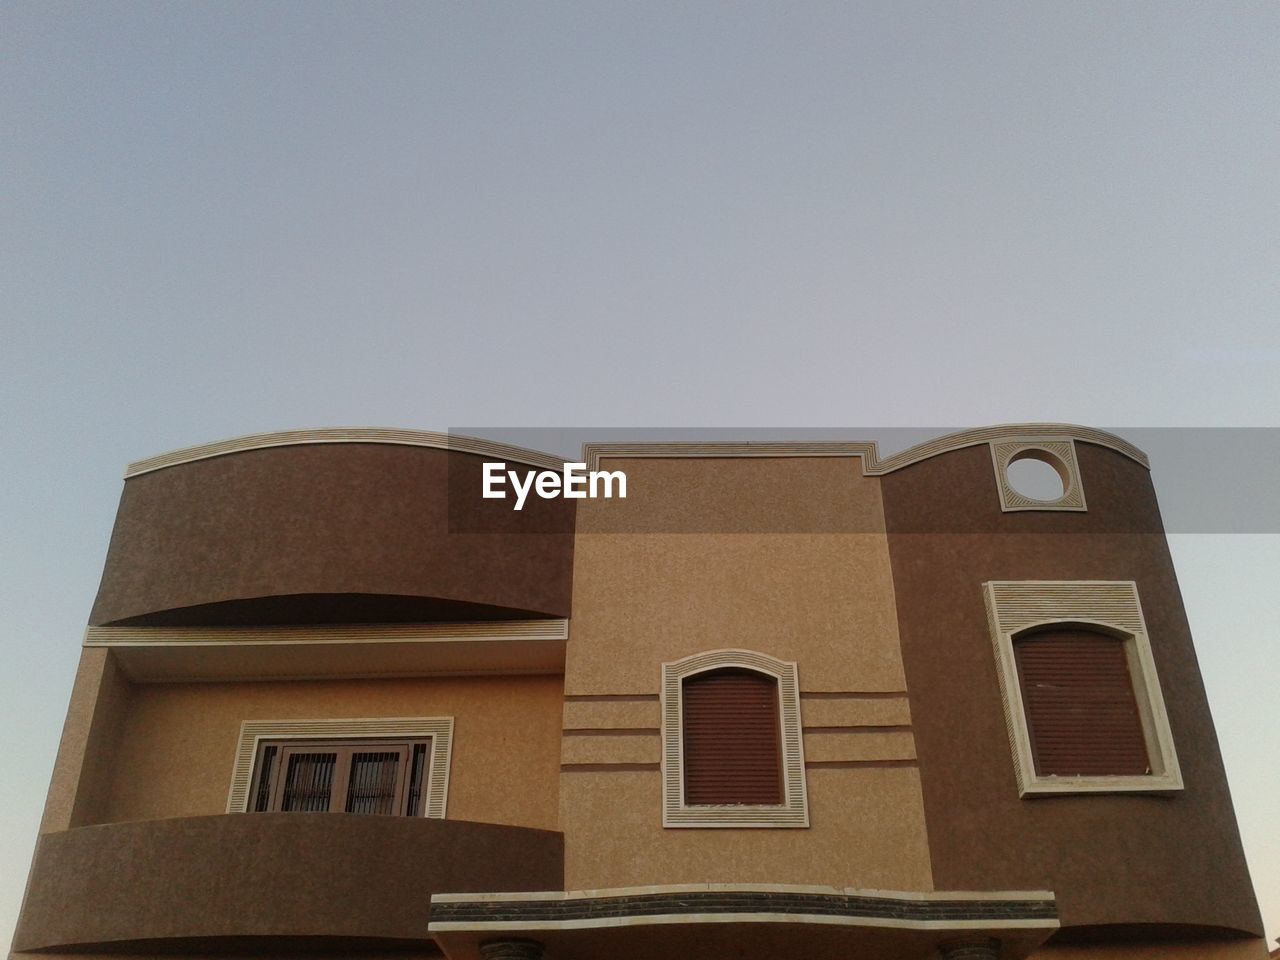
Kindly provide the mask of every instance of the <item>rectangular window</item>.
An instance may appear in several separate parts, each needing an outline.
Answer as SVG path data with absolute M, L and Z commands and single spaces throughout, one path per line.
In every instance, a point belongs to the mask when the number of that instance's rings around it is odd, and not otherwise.
M 422 814 L 423 784 L 432 738 L 409 740 L 384 740 L 362 739 L 326 741 L 260 741 L 251 790 L 253 812 L 341 812 L 362 814 L 418 816 Z

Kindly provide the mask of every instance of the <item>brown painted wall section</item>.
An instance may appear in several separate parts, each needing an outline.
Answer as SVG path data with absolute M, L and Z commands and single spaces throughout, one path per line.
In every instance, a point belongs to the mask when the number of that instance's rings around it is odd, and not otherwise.
M 476 823 L 409 818 L 290 813 L 224 815 L 88 827 L 42 836 L 36 851 L 26 902 L 14 942 L 14 950 L 133 941 L 182 941 L 187 950 L 244 937 L 260 951 L 273 954 L 271 938 L 351 938 L 348 948 L 391 940 L 425 941 L 431 893 L 559 889 L 562 881 L 562 846 L 558 833 Z
M 990 453 L 985 446 L 945 454 L 884 477 L 883 492 L 903 654 L 924 792 L 933 874 L 938 889 L 1050 889 L 1056 893 L 1064 926 L 1135 922 L 1200 924 L 1262 933 L 1218 747 L 1149 473 L 1139 465 L 1105 448 L 1077 443 L 1088 513 L 1000 513 Z M 981 590 L 984 580 L 1136 580 L 1186 789 L 1167 798 L 1129 795 L 1019 799 Z
M 570 608 L 574 501 L 532 498 L 518 514 L 507 501 L 480 500 L 482 457 L 433 449 L 378 444 L 319 444 L 242 452 L 161 469 L 126 481 L 91 623 L 232 623 L 461 620 L 519 616 L 566 616 Z
M 226 807 L 240 725 L 247 720 L 453 716 L 455 722 L 447 818 L 551 829 L 558 829 L 558 776 L 562 683 L 560 676 L 446 678 L 134 685 L 111 761 L 111 777 L 93 803 L 99 823 L 223 813 Z

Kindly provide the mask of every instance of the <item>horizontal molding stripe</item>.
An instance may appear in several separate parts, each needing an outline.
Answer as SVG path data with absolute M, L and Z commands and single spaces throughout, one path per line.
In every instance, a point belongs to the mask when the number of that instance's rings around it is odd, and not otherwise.
M 637 771 L 658 773 L 660 769 L 660 763 L 624 763 L 562 763 L 560 768 L 562 773 L 617 772 L 632 772 Z
M 648 736 L 659 737 L 661 728 L 655 727 L 618 727 L 616 728 L 586 728 L 564 729 L 562 732 L 564 737 L 607 737 L 630 736 Z
M 866 767 L 870 768 L 919 767 L 918 759 L 884 759 L 882 760 L 836 760 L 806 761 L 805 769 L 846 769 Z
M 86 629 L 83 645 L 87 647 L 114 647 L 211 646 L 249 644 L 335 644 L 422 642 L 470 642 L 528 640 L 566 640 L 568 636 L 568 621 L 564 619 L 496 621 L 457 623 L 226 627 L 127 627 L 91 626 Z
M 562 469 L 564 460 L 547 454 L 488 440 L 449 433 L 381 428 L 327 428 L 276 432 L 252 435 L 185 448 L 133 462 L 126 468 L 125 479 L 173 466 L 235 453 L 286 446 L 347 443 L 370 443 L 422 447 L 483 456 L 558 471 Z
M 835 726 L 810 726 L 806 724 L 803 729 L 806 734 L 821 736 L 837 734 L 863 735 L 906 732 L 910 732 L 913 728 L 909 725 L 895 725 Z
M 1149 468 L 1149 460 L 1141 450 L 1116 435 L 1098 429 L 1069 424 L 1015 424 L 986 427 L 952 433 L 928 441 L 881 459 L 876 441 L 738 442 L 652 442 L 584 443 L 582 457 L 589 471 L 599 469 L 600 460 L 608 458 L 627 458 L 852 457 L 860 459 L 864 476 L 881 476 L 941 454 L 1002 439 L 1015 439 L 1022 436 L 1073 439 L 1110 448 Z
M 558 668 L 514 668 L 506 667 L 418 671 L 406 671 L 402 669 L 335 674 L 331 672 L 290 672 L 285 675 L 264 677 L 261 672 L 221 673 L 214 677 L 201 673 L 167 673 L 159 679 L 144 674 L 139 675 L 130 664 L 123 662 L 119 665 L 130 682 L 142 684 L 273 682 L 298 682 L 340 680 L 375 680 L 417 678 L 441 679 L 446 678 L 479 678 L 525 676 L 561 676 L 564 670 Z

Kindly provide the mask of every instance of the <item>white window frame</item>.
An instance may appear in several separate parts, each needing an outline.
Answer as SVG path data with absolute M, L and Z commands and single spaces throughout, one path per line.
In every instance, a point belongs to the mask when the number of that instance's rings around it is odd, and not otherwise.
M 258 720 L 242 722 L 236 750 L 226 810 L 230 813 L 248 812 L 254 768 L 262 741 L 287 740 L 293 741 L 349 739 L 367 739 L 377 741 L 389 739 L 431 739 L 430 754 L 426 769 L 427 780 L 423 792 L 422 817 L 444 820 L 447 804 L 454 721 L 452 717 L 418 717 L 414 718 L 365 718 L 290 720 Z
M 1092 793 L 1161 793 L 1183 790 L 1182 777 L 1136 585 L 1134 581 L 990 581 L 983 588 L 1009 738 L 1020 797 Z M 1078 626 L 1112 635 L 1124 646 L 1152 772 L 1144 775 L 1071 776 L 1043 776 L 1036 772 L 1013 644 L 1019 637 L 1048 626 Z
M 797 664 L 752 651 L 737 649 L 723 649 L 699 653 L 662 665 L 661 710 L 663 718 L 661 776 L 663 787 L 663 826 L 670 828 L 807 828 L 809 824 L 799 697 Z M 776 682 L 779 700 L 780 739 L 783 769 L 784 801 L 781 805 L 689 805 L 684 803 L 683 725 L 683 682 L 690 676 L 725 668 L 740 668 L 772 677 Z

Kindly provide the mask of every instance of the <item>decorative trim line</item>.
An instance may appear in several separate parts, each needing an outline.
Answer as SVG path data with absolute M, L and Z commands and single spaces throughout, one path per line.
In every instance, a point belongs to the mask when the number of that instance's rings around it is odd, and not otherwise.
M 1131 792 L 1171 792 L 1183 789 L 1183 782 L 1135 581 L 992 581 L 982 585 L 1011 749 L 1020 796 Z M 1074 624 L 1100 628 L 1125 644 L 1136 699 L 1144 729 L 1152 773 L 1144 776 L 1041 776 L 1036 773 L 1013 646 L 1015 637 L 1031 629 L 1054 624 Z
M 561 732 L 564 737 L 583 737 L 658 736 L 660 732 L 659 728 L 653 727 L 599 727 L 577 728 L 564 727 Z
M 858 457 L 865 476 L 880 476 L 940 454 L 1001 438 L 1035 435 L 1077 440 L 1110 448 L 1149 468 L 1149 460 L 1141 450 L 1114 434 L 1093 428 L 1068 424 L 1014 424 L 979 428 L 943 435 L 882 459 L 875 441 L 728 442 L 649 442 L 585 443 L 582 448 L 582 460 L 591 470 L 598 469 L 600 458 L 751 457 Z M 423 447 L 484 456 L 559 471 L 564 465 L 564 458 L 480 438 L 439 432 L 378 428 L 325 428 L 262 433 L 184 448 L 130 463 L 123 476 L 127 479 L 172 466 L 235 453 L 275 447 L 339 443 L 370 443 Z
M 846 457 L 860 458 L 864 476 L 881 476 L 941 454 L 1002 439 L 1029 437 L 1068 439 L 1100 445 L 1120 453 L 1149 469 L 1149 459 L 1140 449 L 1115 435 L 1098 429 L 1068 424 L 1015 424 L 986 427 L 946 434 L 881 459 L 876 441 L 744 442 L 633 442 L 583 444 L 582 458 L 590 471 L 598 469 L 602 458 Z
M 1015 890 L 971 891 L 967 890 L 925 891 L 886 890 L 810 884 L 756 883 L 716 883 L 712 882 L 645 885 L 568 891 L 552 890 L 506 892 L 442 892 L 431 895 L 431 903 L 465 903 L 588 900 L 604 897 L 629 897 L 653 894 L 674 894 L 710 892 L 775 893 L 864 896 L 898 900 L 921 901 L 943 900 L 960 902 L 1026 900 L 1055 902 L 1055 892 L 1047 890 Z
M 131 627 L 91 626 L 86 629 L 83 644 L 87 647 L 162 647 L 373 643 L 400 642 L 433 643 L 466 641 L 473 642 L 525 640 L 538 641 L 559 641 L 568 639 L 568 621 L 564 619 L 504 621 L 457 623 L 325 625 L 265 627 Z
M 989 442 L 1002 512 L 1031 511 L 1060 511 L 1083 512 L 1087 510 L 1079 466 L 1076 454 L 1074 440 L 1024 437 L 1007 437 Z M 1047 501 L 1034 499 L 1017 491 L 1009 480 L 1008 469 L 1013 462 L 1023 459 L 1036 459 L 1048 464 L 1059 474 L 1063 487 L 1062 496 Z
M 431 738 L 431 752 L 423 817 L 444 819 L 446 810 L 454 721 L 452 717 L 417 717 L 413 718 L 373 718 L 243 721 L 239 736 L 226 808 L 227 813 L 245 813 L 248 808 L 248 797 L 260 741 L 267 739 L 293 739 L 377 738 L 396 737 Z
M 935 930 L 972 929 L 1056 929 L 1059 925 L 1054 897 L 1049 893 L 905 893 L 759 885 L 732 886 L 719 884 L 570 892 L 541 892 L 530 894 L 436 894 L 431 897 L 429 933 L 573 929 L 660 924 L 781 922 Z
M 844 725 L 803 726 L 804 734 L 819 736 L 828 735 L 865 734 L 869 735 L 891 733 L 910 733 L 914 730 L 912 724 L 865 724 L 861 725 L 843 724 Z
M 345 443 L 367 443 L 423 447 L 490 457 L 558 471 L 562 469 L 564 460 L 547 454 L 480 438 L 448 433 L 380 428 L 329 428 L 286 431 L 251 435 L 181 449 L 130 463 L 125 472 L 125 479 L 173 466 L 235 453 L 286 446 Z
M 870 767 L 890 768 L 897 767 L 908 767 L 915 768 L 919 766 L 919 759 L 869 759 L 867 760 L 834 760 L 806 761 L 806 770 L 821 769 L 852 769 Z
M 663 826 L 671 827 L 809 827 L 799 702 L 797 665 L 760 653 L 736 648 L 699 653 L 662 665 L 662 740 Z M 683 679 L 696 674 L 726 667 L 737 667 L 769 675 L 777 680 L 784 788 L 784 803 L 780 805 L 759 805 L 690 806 L 684 803 L 682 699 Z

